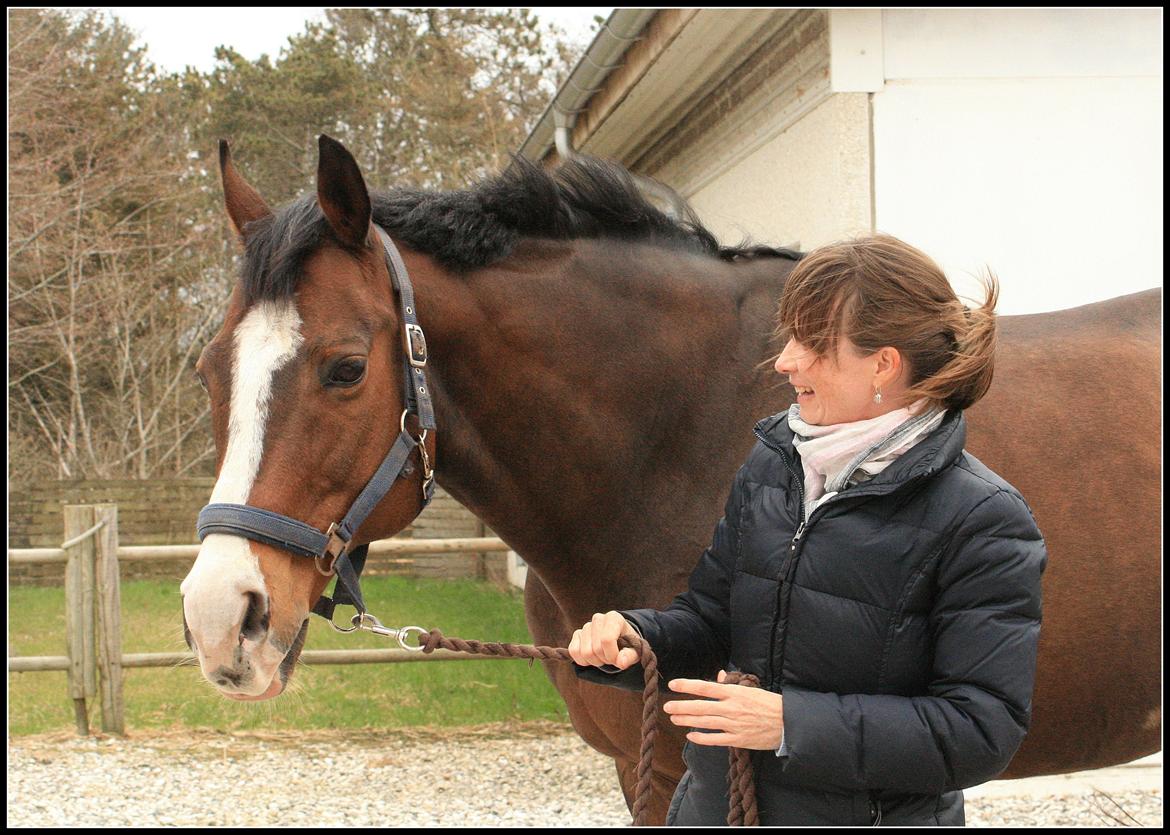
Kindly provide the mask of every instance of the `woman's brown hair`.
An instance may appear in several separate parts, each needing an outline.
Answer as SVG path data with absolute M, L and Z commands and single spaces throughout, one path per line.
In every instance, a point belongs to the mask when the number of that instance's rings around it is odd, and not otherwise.
M 910 403 L 926 397 L 929 406 L 963 410 L 974 404 L 986 393 L 992 380 L 997 337 L 995 310 L 999 292 L 998 280 L 991 274 L 982 280 L 987 294 L 981 306 L 969 310 L 958 298 L 940 267 L 923 252 L 890 235 L 878 234 L 823 246 L 805 255 L 787 278 L 777 317 L 776 336 L 782 346 L 791 337 L 818 356 L 835 358 L 839 338 L 843 333 L 865 357 L 888 345 L 899 350 L 910 374 L 907 396 Z

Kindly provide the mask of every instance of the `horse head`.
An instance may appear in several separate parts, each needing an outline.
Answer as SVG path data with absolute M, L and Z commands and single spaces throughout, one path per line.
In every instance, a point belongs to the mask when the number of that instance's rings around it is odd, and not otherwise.
M 371 221 L 371 199 L 355 159 L 339 142 L 321 136 L 316 195 L 305 195 L 274 211 L 234 167 L 226 141 L 220 143 L 220 166 L 228 218 L 244 249 L 242 274 L 230 298 L 224 325 L 203 351 L 195 368 L 209 395 L 217 458 L 217 476 L 210 502 L 257 508 L 297 520 L 323 532 L 344 516 L 395 442 L 403 414 L 402 432 L 418 432 L 405 415 L 402 318 L 380 241 Z M 330 580 L 317 562 L 275 545 L 231 533 L 207 533 L 191 571 L 181 584 L 185 635 L 207 679 L 226 697 L 264 700 L 284 691 L 306 637 L 309 613 Z M 423 468 L 408 463 L 394 485 L 354 532 L 349 549 L 399 532 L 423 507 Z M 422 441 L 432 461 L 436 450 L 433 432 Z

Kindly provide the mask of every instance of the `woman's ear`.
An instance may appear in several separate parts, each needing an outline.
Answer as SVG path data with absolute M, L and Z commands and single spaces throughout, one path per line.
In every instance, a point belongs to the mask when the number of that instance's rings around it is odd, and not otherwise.
M 877 365 L 875 373 L 875 385 L 882 387 L 889 386 L 899 381 L 903 375 L 904 365 L 900 352 L 892 346 L 887 346 L 877 350 Z

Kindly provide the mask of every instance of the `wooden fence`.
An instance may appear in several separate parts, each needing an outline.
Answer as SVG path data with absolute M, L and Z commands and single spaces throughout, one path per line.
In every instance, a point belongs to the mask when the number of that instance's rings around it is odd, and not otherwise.
M 215 479 L 210 477 L 143 479 L 91 479 L 49 480 L 33 483 L 10 484 L 8 504 L 8 542 L 10 548 L 32 548 L 55 545 L 61 541 L 61 519 L 64 505 L 116 504 L 119 510 L 119 537 L 122 545 L 184 544 L 193 541 L 197 514 L 212 492 Z
M 98 697 L 101 707 L 102 731 L 124 734 L 123 669 L 197 664 L 191 653 L 121 653 L 120 565 L 128 562 L 192 560 L 198 555 L 199 545 L 119 545 L 118 505 L 112 504 L 64 506 L 64 540 L 59 547 L 8 549 L 8 567 L 32 564 L 65 564 L 66 656 L 8 656 L 9 672 L 67 671 L 69 696 L 73 701 L 78 734 L 89 735 L 87 701 Z M 371 542 L 369 556 L 386 556 L 393 562 L 412 562 L 412 555 L 497 552 L 509 550 L 503 541 L 491 536 L 453 539 L 420 539 L 396 538 Z M 438 650 L 427 655 L 401 649 L 304 651 L 301 656 L 306 662 L 320 664 L 389 663 L 452 660 L 491 660 L 485 656 Z
M 197 515 L 213 489 L 214 478 L 166 478 L 148 481 L 127 479 L 69 480 L 10 485 L 9 502 L 8 547 L 22 549 L 57 546 L 61 541 L 61 517 L 65 505 L 118 505 L 120 546 L 179 545 L 193 541 Z M 503 555 L 492 551 L 475 555 L 439 553 L 420 554 L 413 562 L 374 556 L 366 564 L 368 576 L 404 575 L 446 579 L 465 578 L 486 579 L 501 587 L 506 584 L 507 569 Z M 439 487 L 429 505 L 398 537 L 452 539 L 494 536 L 486 525 Z M 122 579 L 182 579 L 190 565 L 181 558 L 130 561 L 122 567 Z M 9 567 L 9 585 L 63 585 L 65 564 L 61 562 L 21 563 Z

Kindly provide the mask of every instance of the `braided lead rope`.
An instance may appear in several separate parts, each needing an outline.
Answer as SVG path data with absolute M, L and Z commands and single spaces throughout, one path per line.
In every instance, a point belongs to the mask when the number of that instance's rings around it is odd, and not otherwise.
M 730 808 L 727 820 L 728 826 L 759 826 L 755 789 L 754 770 L 749 750 L 729 747 Z M 758 688 L 761 684 L 755 675 L 733 671 L 726 674 L 722 683 Z
M 634 826 L 647 826 L 646 817 L 651 795 L 652 760 L 657 728 L 657 717 L 659 697 L 657 660 L 649 644 L 636 637 L 624 636 L 617 641 L 620 648 L 634 648 L 639 653 L 644 675 L 643 704 L 640 753 L 633 811 Z M 422 632 L 419 636 L 419 649 L 426 654 L 440 648 L 453 651 L 492 656 L 573 662 L 566 648 L 477 641 L 446 637 L 436 629 Z M 752 767 L 747 752 L 731 748 L 732 771 L 740 776 L 732 782 L 741 788 L 733 790 L 731 810 L 728 820 L 733 825 L 758 825 Z M 758 679 L 746 674 L 730 673 L 745 680 L 741 683 L 759 685 Z M 740 808 L 743 802 L 751 805 Z

